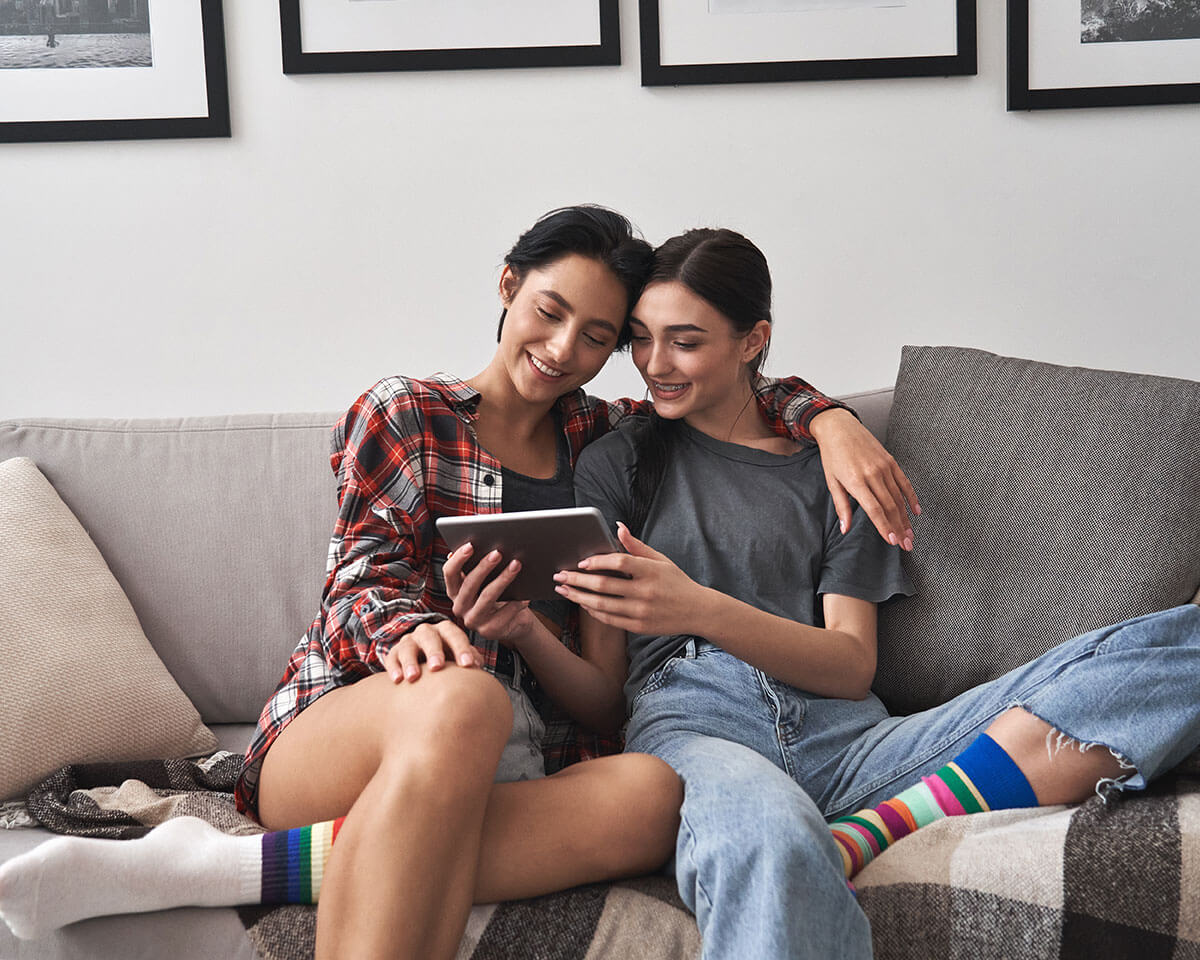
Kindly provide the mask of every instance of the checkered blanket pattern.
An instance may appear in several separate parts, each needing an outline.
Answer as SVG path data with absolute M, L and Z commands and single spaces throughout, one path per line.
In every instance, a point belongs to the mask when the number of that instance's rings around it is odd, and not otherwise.
M 860 903 L 872 921 L 876 960 L 1200 960 L 1200 750 L 1147 791 L 1102 802 L 1098 796 L 1078 806 L 1005 811 L 950 818 L 929 825 L 882 854 L 856 878 Z M 655 876 L 629 882 L 588 886 L 537 899 L 474 908 L 458 956 L 464 960 L 697 960 L 699 933 L 667 876 Z M 230 832 L 252 832 L 261 829 L 234 811 L 230 794 L 241 757 L 221 755 L 208 759 L 65 767 L 38 787 L 27 801 L 30 810 L 41 823 L 60 833 L 121 838 L 139 836 L 166 818 L 187 814 L 201 816 Z M 313 956 L 314 907 L 241 907 L 237 913 L 262 960 L 297 960 Z

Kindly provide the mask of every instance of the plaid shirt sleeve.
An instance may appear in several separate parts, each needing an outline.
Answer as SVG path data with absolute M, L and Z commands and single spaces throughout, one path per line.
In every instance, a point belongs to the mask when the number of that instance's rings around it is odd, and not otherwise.
M 790 437 L 795 441 L 811 445 L 816 443 L 810 432 L 811 421 L 820 413 L 836 408 L 850 409 L 845 405 L 822 394 L 814 387 L 799 377 L 769 378 L 759 376 L 754 387 L 755 396 L 766 421 L 777 434 Z
M 446 619 L 445 603 L 431 590 L 434 525 L 424 498 L 424 418 L 418 399 L 408 392 L 395 389 L 393 380 L 390 385 L 380 384 L 360 397 L 334 430 L 331 462 L 338 479 L 339 512 L 330 546 L 323 605 L 324 615 L 323 640 L 331 663 L 350 673 L 382 669 L 382 659 L 397 639 L 422 623 Z

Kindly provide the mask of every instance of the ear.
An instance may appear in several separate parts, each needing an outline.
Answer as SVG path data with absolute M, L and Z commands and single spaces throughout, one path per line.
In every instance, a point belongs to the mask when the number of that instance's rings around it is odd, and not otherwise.
M 499 282 L 499 295 L 505 309 L 509 308 L 522 283 L 510 265 L 505 264 Z
M 744 363 L 749 363 L 764 349 L 769 341 L 771 332 L 771 324 L 765 320 L 760 320 L 742 340 L 742 359 Z

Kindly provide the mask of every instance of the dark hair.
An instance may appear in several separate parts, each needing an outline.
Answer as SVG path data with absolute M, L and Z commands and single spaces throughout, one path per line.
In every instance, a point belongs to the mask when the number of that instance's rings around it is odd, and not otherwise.
M 627 295 L 626 319 L 618 336 L 617 349 L 627 346 L 631 337 L 628 316 L 644 285 L 652 262 L 653 250 L 645 240 L 637 236 L 629 220 L 620 214 L 598 205 L 585 204 L 556 209 L 541 216 L 517 241 L 505 257 L 506 262 L 520 282 L 529 270 L 542 268 L 569 254 L 576 254 L 592 258 L 607 267 L 625 288 Z M 499 341 L 507 313 L 506 309 L 501 312 L 497 335 Z
M 679 282 L 710 304 L 729 320 L 737 335 L 748 335 L 760 321 L 771 322 L 771 278 L 765 255 L 742 234 L 727 229 L 697 228 L 668 239 L 654 253 L 654 265 L 646 285 L 661 282 Z M 640 537 L 651 504 L 661 482 L 669 459 L 677 427 L 675 421 L 663 419 L 651 410 L 646 428 L 638 433 L 634 442 L 635 464 L 633 475 L 630 518 L 630 530 Z M 767 350 L 765 346 L 747 365 L 751 380 L 760 372 Z

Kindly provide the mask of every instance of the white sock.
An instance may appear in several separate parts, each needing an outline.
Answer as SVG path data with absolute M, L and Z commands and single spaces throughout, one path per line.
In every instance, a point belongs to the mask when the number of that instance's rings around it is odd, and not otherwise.
M 223 906 L 259 902 L 261 891 L 261 836 L 231 836 L 193 816 L 169 820 L 138 840 L 113 840 L 59 836 L 0 866 L 0 916 L 18 938 L 33 939 L 78 920 L 103 915 L 151 911 L 182 906 Z

